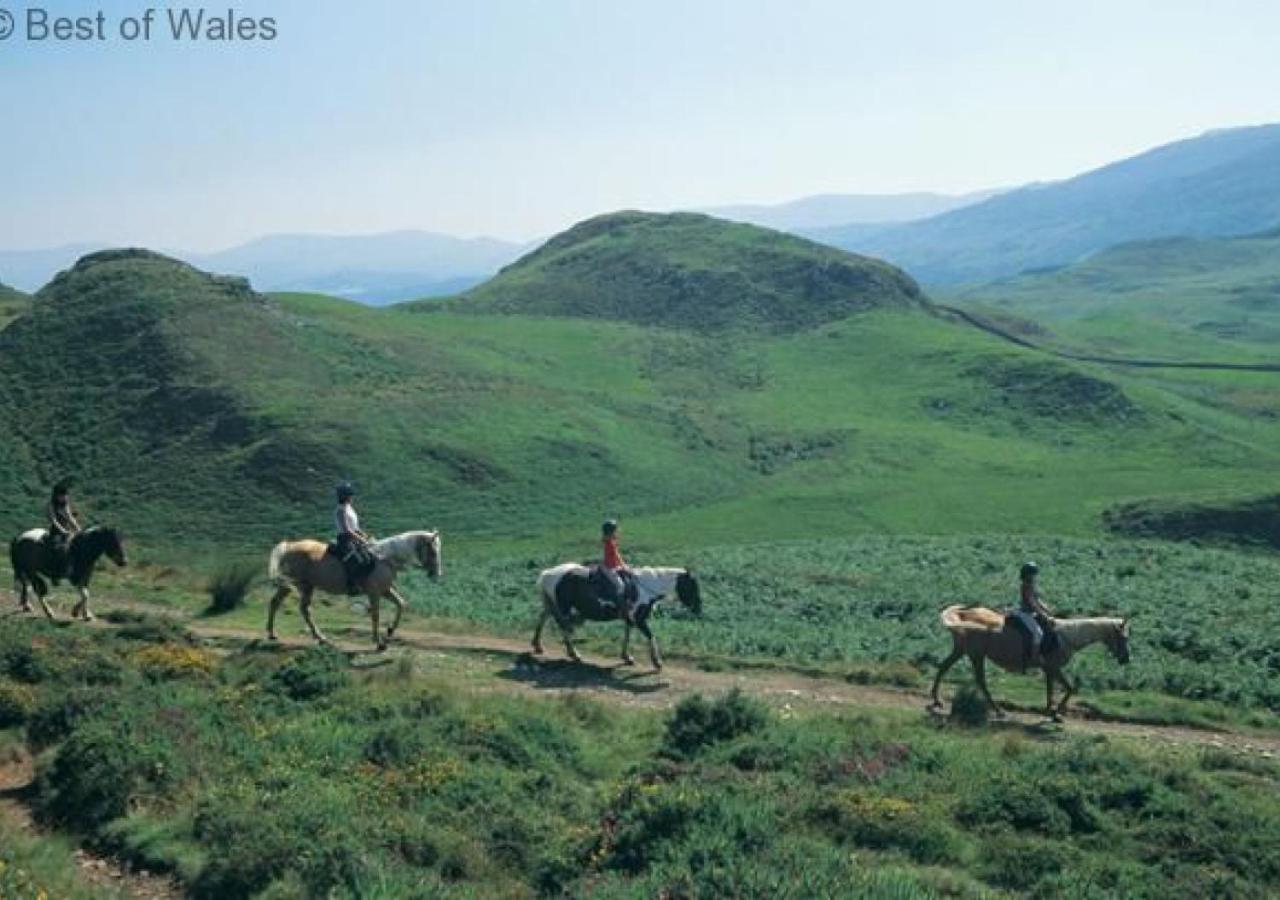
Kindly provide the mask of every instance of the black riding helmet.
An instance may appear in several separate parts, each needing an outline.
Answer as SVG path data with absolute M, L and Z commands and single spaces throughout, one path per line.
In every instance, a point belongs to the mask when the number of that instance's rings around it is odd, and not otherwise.
M 1039 568 L 1037 564 L 1033 561 L 1027 561 L 1021 566 L 1020 573 L 1020 577 L 1025 580 L 1038 574 Z
M 349 482 L 343 482 L 336 487 L 336 494 L 339 502 L 356 496 L 356 488 Z
M 617 520 L 613 519 L 607 519 L 602 526 L 602 532 L 605 537 L 611 536 L 617 532 L 619 526 Z

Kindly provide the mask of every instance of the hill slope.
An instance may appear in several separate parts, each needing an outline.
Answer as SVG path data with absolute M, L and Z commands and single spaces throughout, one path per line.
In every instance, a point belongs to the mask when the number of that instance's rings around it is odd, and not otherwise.
M 845 238 L 834 232 L 824 236 L 835 245 L 886 258 L 928 284 L 971 283 L 989 280 L 1035 268 L 1068 264 L 1096 251 L 1121 242 L 1169 236 L 1233 236 L 1262 231 L 1280 223 L 1280 124 L 1212 132 L 1197 138 L 1163 146 L 1140 155 L 1058 183 L 1026 187 L 938 217 L 869 234 L 859 230 Z
M 929 304 L 912 280 L 896 269 L 877 261 L 844 253 L 788 235 L 691 213 L 661 214 L 622 212 L 587 220 L 557 236 L 448 307 L 459 311 L 587 318 L 708 331 L 739 330 L 791 331 L 818 325 L 874 308 L 923 309 Z
M 1129 243 L 1110 248 L 1063 269 L 1020 276 L 957 292 L 955 300 L 1030 318 L 1050 328 L 1062 343 L 1116 354 L 1143 355 L 1192 360 L 1275 361 L 1280 340 L 1280 231 L 1238 238 L 1176 238 Z
M 283 536 L 328 532 L 332 484 L 348 476 L 360 483 L 362 512 L 377 534 L 440 525 L 457 541 L 485 540 L 534 553 L 590 553 L 595 523 L 606 513 L 626 516 L 631 545 L 656 550 L 863 531 L 1095 531 L 1100 510 L 1128 497 L 1243 489 L 1280 462 L 1275 422 L 1244 416 L 1097 368 L 1063 364 L 937 317 L 916 295 L 820 327 L 788 332 L 697 332 L 582 319 L 378 310 L 319 296 L 254 294 L 242 280 L 217 278 L 146 251 L 116 251 L 89 256 L 39 293 L 31 311 L 0 333 L 0 415 L 15 426 L 0 433 L 0 489 L 13 501 L 0 510 L 0 527 L 15 532 L 37 520 L 49 482 L 64 474 L 76 475 L 89 517 L 121 524 L 153 548 L 195 547 L 258 552 Z M 690 256 L 711 267 L 723 245 L 673 242 L 671 272 Z M 579 233 L 549 246 L 553 258 L 591 257 L 597 249 Z M 829 278 L 828 251 L 820 252 L 809 278 Z M 652 295 L 663 304 L 685 297 L 675 290 Z
M 0 282 L 0 330 L 12 320 L 26 311 L 30 303 L 30 297 L 26 294 L 16 290 Z

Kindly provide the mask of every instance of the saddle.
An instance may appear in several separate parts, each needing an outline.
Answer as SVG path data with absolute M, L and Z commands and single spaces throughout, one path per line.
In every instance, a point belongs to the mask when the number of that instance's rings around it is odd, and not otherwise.
M 1042 635 L 1039 648 L 1041 656 L 1046 656 L 1052 653 L 1058 648 L 1059 638 L 1051 623 L 1037 615 L 1036 619 L 1042 629 Z M 1004 625 L 1006 629 L 1012 627 L 1022 633 L 1027 633 L 1027 629 L 1022 620 L 1016 614 L 1010 613 L 1005 615 Z
M 589 567 L 588 576 L 588 582 L 598 598 L 617 607 L 625 599 L 628 604 L 634 607 L 638 599 L 638 589 L 633 576 L 624 570 L 618 572 L 624 587 L 623 596 L 619 596 L 615 585 L 604 566 L 600 564 L 594 564 Z

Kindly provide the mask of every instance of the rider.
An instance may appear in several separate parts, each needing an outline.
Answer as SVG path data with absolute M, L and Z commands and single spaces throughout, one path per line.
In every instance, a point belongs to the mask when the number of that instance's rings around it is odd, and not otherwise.
M 53 557 L 52 576 L 55 582 L 66 572 L 68 549 L 71 540 L 81 529 L 69 495 L 71 484 L 70 479 L 62 479 L 54 485 L 46 511 L 48 523 L 48 538 Z
M 336 487 L 337 505 L 335 512 L 337 555 L 343 564 L 346 576 L 348 593 L 353 595 L 359 593 L 357 581 L 367 573 L 372 556 L 369 548 L 372 538 L 360 529 L 358 516 L 352 504 L 356 491 L 351 483 L 345 482 Z
M 613 584 L 621 617 L 631 624 L 633 620 L 633 610 L 623 577 L 631 573 L 619 551 L 619 524 L 615 519 L 609 519 L 602 524 L 603 556 L 602 569 Z
M 1024 629 L 1024 647 L 1023 668 L 1024 672 L 1039 655 L 1046 628 L 1050 627 L 1052 612 L 1044 603 L 1040 597 L 1036 584 L 1039 568 L 1034 561 L 1026 561 L 1020 569 L 1021 586 L 1020 591 L 1020 607 L 1013 613 Z

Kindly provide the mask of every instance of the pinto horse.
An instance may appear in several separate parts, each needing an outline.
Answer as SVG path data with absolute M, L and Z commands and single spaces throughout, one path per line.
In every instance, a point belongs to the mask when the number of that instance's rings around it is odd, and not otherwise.
M 999 714 L 999 708 L 990 694 L 985 677 L 985 660 L 990 659 L 1008 672 L 1023 673 L 1024 635 L 1014 626 L 1006 627 L 1006 618 L 1003 614 L 986 608 L 952 605 L 941 612 L 941 623 L 952 633 L 953 651 L 941 665 L 932 687 L 932 709 L 940 709 L 939 689 L 943 676 L 963 656 L 968 656 L 979 688 L 992 709 Z M 1123 618 L 1052 619 L 1053 631 L 1057 638 L 1056 646 L 1030 665 L 1043 669 L 1047 694 L 1046 712 L 1056 721 L 1060 721 L 1076 688 L 1062 672 L 1075 653 L 1095 643 L 1103 643 L 1120 664 L 1127 664 L 1130 660 L 1128 619 Z M 1054 682 L 1062 684 L 1066 691 L 1059 705 L 1054 705 Z
M 586 620 L 606 621 L 619 619 L 618 606 L 601 600 L 591 582 L 589 568 L 575 563 L 565 563 L 541 572 L 536 582 L 543 607 L 532 641 L 535 654 L 543 654 L 541 636 L 546 620 L 553 618 L 562 634 L 569 657 L 576 662 L 582 661 L 573 644 L 573 632 L 576 624 Z M 662 663 L 657 642 L 649 626 L 649 619 L 659 601 L 673 590 L 680 602 L 697 616 L 701 617 L 702 605 L 699 582 L 694 574 L 683 568 L 638 567 L 630 570 L 635 582 L 637 593 L 633 614 L 635 625 L 647 639 L 652 663 L 655 669 L 662 669 Z M 625 629 L 621 658 L 626 665 L 636 662 L 629 652 L 632 624 L 627 622 Z
M 433 579 L 440 577 L 442 570 L 441 539 L 439 531 L 412 531 L 374 542 L 369 546 L 376 561 L 375 567 L 363 580 L 361 586 L 369 600 L 374 642 L 379 650 L 384 650 L 400 623 L 406 602 L 394 588 L 394 580 L 401 569 L 420 566 Z M 292 588 L 298 590 L 302 616 L 313 638 L 323 645 L 329 641 L 313 622 L 311 607 L 314 591 L 343 595 L 347 595 L 347 580 L 342 561 L 328 552 L 327 544 L 316 540 L 277 543 L 270 555 L 267 575 L 276 584 L 276 591 L 270 601 L 267 624 L 268 639 L 276 641 L 275 620 L 279 607 Z M 384 638 L 380 632 L 380 602 L 386 596 L 396 607 L 395 617 Z
M 127 562 L 121 533 L 115 529 L 102 526 L 92 526 L 74 535 L 67 545 L 67 566 L 65 575 L 78 592 L 81 600 L 73 607 L 72 617 L 91 621 L 95 618 L 90 611 L 88 585 L 98 560 L 105 555 L 122 568 Z M 43 577 L 53 578 L 57 572 L 57 560 L 54 552 L 47 542 L 47 529 L 37 528 L 23 533 L 10 542 L 10 558 L 15 578 L 15 591 L 19 596 L 20 609 L 24 612 L 32 611 L 27 589 L 33 590 L 46 616 L 51 620 L 55 618 L 46 600 L 50 588 Z

